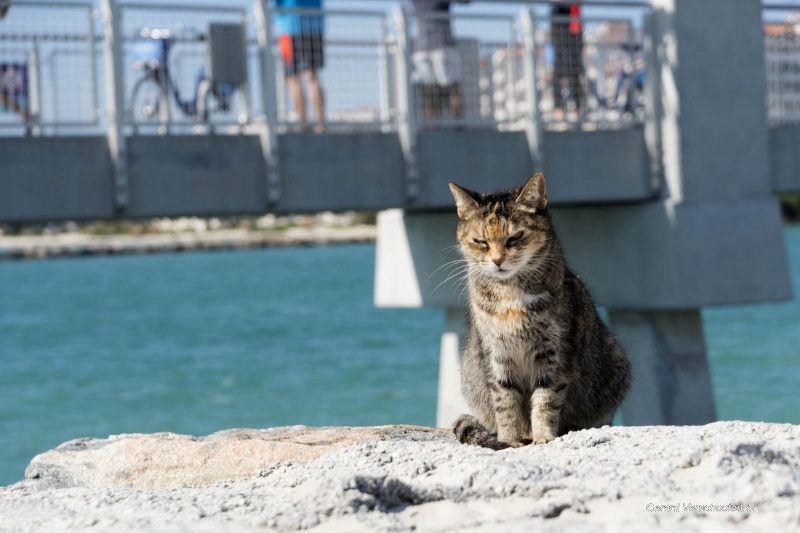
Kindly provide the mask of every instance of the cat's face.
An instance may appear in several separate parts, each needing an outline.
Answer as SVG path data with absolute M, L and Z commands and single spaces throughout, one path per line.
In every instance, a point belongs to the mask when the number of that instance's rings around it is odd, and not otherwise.
M 544 216 L 547 201 L 544 178 L 541 174 L 537 174 L 521 189 L 482 194 L 469 191 L 451 183 L 451 190 L 456 200 L 460 221 L 457 232 L 457 236 L 463 256 L 478 272 L 499 280 L 511 279 L 533 261 L 547 241 L 549 232 L 549 218 Z

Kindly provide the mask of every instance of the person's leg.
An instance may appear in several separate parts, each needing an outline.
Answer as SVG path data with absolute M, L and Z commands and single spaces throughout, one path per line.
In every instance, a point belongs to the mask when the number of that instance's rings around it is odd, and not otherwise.
M 303 35 L 303 45 L 301 70 L 308 86 L 309 96 L 316 115 L 316 119 L 319 124 L 314 128 L 319 133 L 323 131 L 325 118 L 325 99 L 320 77 L 319 72 L 324 66 L 324 46 L 322 33 L 318 32 L 308 33 Z
M 419 89 L 417 93 L 416 111 L 418 116 L 421 109 L 425 121 L 436 120 L 440 115 L 440 101 L 439 86 L 437 85 L 431 57 L 431 51 L 427 50 L 419 50 L 412 55 L 412 59 L 414 66 L 414 71 L 412 74 L 412 80 Z
M 306 122 L 306 108 L 304 95 L 301 81 L 298 75 L 299 58 L 298 41 L 297 36 L 286 34 L 282 34 L 279 38 L 279 45 L 284 64 L 285 83 L 299 122 Z
M 464 115 L 462 102 L 459 85 L 458 83 L 454 83 L 449 86 L 449 102 L 450 112 L 453 119 L 461 119 Z
M 286 84 L 296 112 L 299 122 L 307 122 L 306 104 L 301 81 L 298 75 L 286 75 Z
M 426 84 L 424 87 L 424 106 L 425 118 L 428 120 L 437 120 L 441 115 L 441 96 L 438 84 Z
M 553 119 L 558 122 L 565 120 L 569 100 L 571 99 L 569 77 L 570 68 L 569 63 L 570 54 L 569 23 L 564 20 L 560 6 L 554 6 L 553 14 L 554 18 L 551 29 L 551 36 L 554 53 L 554 59 L 552 83 L 553 97 Z
M 569 49 L 571 50 L 569 79 L 570 91 L 573 100 L 578 114 L 582 113 L 583 104 L 582 100 L 583 94 L 583 90 L 581 86 L 581 76 L 583 68 L 582 61 L 582 42 L 578 36 L 573 41 L 573 46 Z
M 454 47 L 446 47 L 436 51 L 434 65 L 434 69 L 439 87 L 440 92 L 447 95 L 447 101 L 451 119 L 456 120 L 462 119 L 464 115 L 462 99 L 460 92 L 460 85 L 462 77 L 461 67 L 461 63 L 458 50 Z
M 324 94 L 318 74 L 318 70 L 309 70 L 304 73 L 308 86 L 310 99 L 315 111 L 317 120 L 319 123 L 320 128 L 325 119 L 325 99 Z

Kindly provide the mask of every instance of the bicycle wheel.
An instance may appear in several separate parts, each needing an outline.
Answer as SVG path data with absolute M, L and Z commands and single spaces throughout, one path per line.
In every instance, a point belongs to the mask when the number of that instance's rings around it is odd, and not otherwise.
M 137 80 L 134 85 L 128 109 L 128 119 L 135 132 L 138 127 L 156 126 L 159 133 L 166 133 L 171 118 L 171 114 L 168 95 L 166 87 L 151 75 L 147 75 Z

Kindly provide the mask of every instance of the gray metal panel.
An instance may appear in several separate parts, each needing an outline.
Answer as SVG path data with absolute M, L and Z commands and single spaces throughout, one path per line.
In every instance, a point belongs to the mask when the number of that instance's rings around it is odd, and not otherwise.
M 247 56 L 245 38 L 245 29 L 242 24 L 220 23 L 210 23 L 209 28 L 209 58 L 211 78 L 218 83 L 232 84 L 237 86 L 247 82 Z
M 420 180 L 420 195 L 411 208 L 450 208 L 455 205 L 447 182 L 452 182 L 469 189 L 482 191 L 521 186 L 534 172 L 526 137 L 524 132 L 503 132 L 488 129 L 484 130 L 437 130 L 420 132 L 417 139 Z
M 29 221 L 70 220 L 111 218 L 113 214 L 111 163 L 106 136 L 98 137 L 47 137 L 1 138 L 0 146 L 0 221 L 24 222 Z
M 568 258 L 578 274 L 585 278 L 599 304 L 618 309 L 684 309 L 785 299 L 792 297 L 778 201 L 770 198 L 738 203 L 671 204 L 670 200 L 620 206 L 560 208 L 553 211 L 555 226 Z
M 545 167 L 549 200 L 553 205 L 618 202 L 650 199 L 656 194 L 651 185 L 649 160 L 642 128 L 596 132 L 574 131 L 546 132 L 544 137 Z M 410 207 L 415 208 L 448 208 L 454 205 L 447 183 L 452 181 L 463 187 L 483 192 L 503 188 L 520 187 L 538 169 L 534 168 L 524 132 L 500 132 L 486 129 L 458 131 L 446 130 L 421 132 L 418 137 L 421 190 L 420 198 Z
M 231 214 L 257 214 L 267 211 L 266 188 L 266 168 L 258 136 L 151 136 L 131 137 L 127 139 L 130 183 L 130 204 L 124 215 L 131 217 L 175 216 L 192 215 L 203 216 Z
M 240 136 L 202 136 L 128 137 L 130 204 L 122 216 L 135 217 L 261 213 L 266 211 L 266 168 L 258 136 Z M 398 136 L 392 133 L 302 134 L 281 135 L 280 150 L 282 196 L 275 210 L 282 213 L 356 209 L 373 210 L 405 205 L 405 165 Z M 107 142 L 104 137 L 6 138 L 0 144 L 4 164 L 0 190 L 0 220 L 11 220 L 113 218 L 111 167 Z M 641 129 L 609 132 L 550 132 L 546 135 L 548 194 L 553 205 L 643 199 L 651 196 Z M 452 208 L 453 202 L 447 183 L 451 181 L 480 191 L 521 185 L 534 172 L 524 132 L 500 132 L 488 130 L 444 130 L 423 132 L 419 134 L 420 196 L 409 208 L 426 209 Z
M 405 198 L 405 166 L 397 134 L 359 133 L 318 135 L 307 133 L 282 135 L 279 143 L 281 171 L 281 200 L 276 208 L 278 212 L 310 212 L 328 210 L 348 210 L 352 209 L 373 210 L 403 205 Z
M 618 130 L 594 131 L 548 131 L 544 133 L 545 174 L 549 201 L 555 204 L 592 203 L 651 199 L 655 194 L 651 184 L 649 156 L 646 147 L 643 130 L 637 127 Z
M 793 125 L 774 128 L 769 130 L 770 148 L 771 178 L 772 191 L 777 193 L 800 192 L 800 125 Z

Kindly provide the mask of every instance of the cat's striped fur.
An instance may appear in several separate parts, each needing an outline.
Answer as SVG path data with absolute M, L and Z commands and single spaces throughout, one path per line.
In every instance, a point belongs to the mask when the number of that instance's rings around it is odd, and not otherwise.
M 631 374 L 629 359 L 600 318 L 585 286 L 566 264 L 548 212 L 544 176 L 536 174 L 520 189 L 478 193 L 450 184 L 457 206 L 459 219 L 457 238 L 466 263 L 469 300 L 469 325 L 461 365 L 462 391 L 476 416 L 462 415 L 455 424 L 454 431 L 459 441 L 496 449 L 519 446 L 527 442 L 546 443 L 574 429 L 597 427 L 610 423 L 630 386 Z

